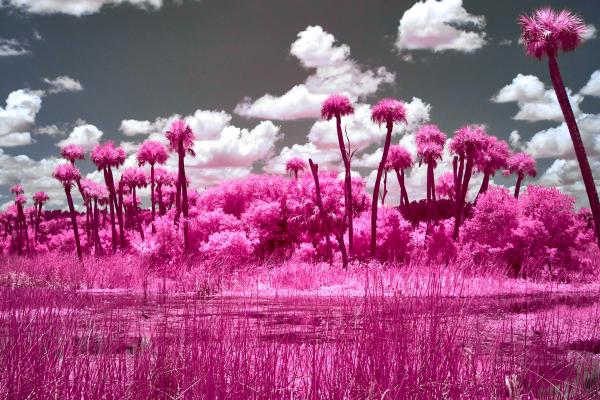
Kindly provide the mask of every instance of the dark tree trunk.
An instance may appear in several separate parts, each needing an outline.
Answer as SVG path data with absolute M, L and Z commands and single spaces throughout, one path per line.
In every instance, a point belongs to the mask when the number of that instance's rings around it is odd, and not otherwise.
M 350 254 L 354 253 L 353 252 L 353 206 L 350 160 L 344 142 L 344 140 L 341 125 L 341 116 L 336 114 L 336 127 L 339 147 L 341 152 L 345 170 L 345 205 L 348 224 L 348 235 L 349 245 L 348 245 Z
M 104 174 L 105 182 L 108 188 L 109 192 L 109 196 L 108 200 L 110 213 L 111 230 L 112 236 L 111 235 L 112 242 L 112 247 L 113 253 L 117 248 L 117 235 L 115 219 L 115 206 L 116 202 L 114 200 L 115 195 L 114 186 L 108 173 L 108 169 L 106 166 L 104 169 Z
M 388 121 L 386 125 L 387 130 L 383 153 L 378 169 L 374 188 L 372 205 L 371 226 L 371 235 L 370 250 L 372 259 L 376 257 L 377 237 L 377 216 L 378 202 L 380 183 L 387 158 L 391 141 L 391 134 L 393 126 L 392 121 Z
M 468 187 L 472 172 L 473 164 L 473 156 L 471 154 L 467 155 L 467 156 L 463 179 L 461 185 L 460 196 L 457 200 L 456 216 L 453 235 L 454 240 L 457 240 L 459 235 L 459 229 L 462 222 L 463 213 L 465 204 Z M 459 177 L 461 174 L 459 170 Z
M 315 183 L 315 189 L 316 193 L 317 205 L 318 206 L 327 247 L 327 257 L 331 263 L 333 260 L 332 247 L 330 237 L 330 233 L 329 222 L 326 215 L 322 201 L 320 186 L 318 175 L 318 164 L 313 163 L 312 159 L 309 159 L 309 163 L 310 167 Z M 347 260 L 345 265 L 344 263 L 344 268 L 348 267 L 347 266 Z
M 157 188 L 158 201 L 159 209 L 159 215 L 161 216 L 165 214 L 165 209 L 163 201 L 162 189 L 162 185 L 158 183 Z
M 514 193 L 514 197 L 518 199 L 520 191 L 520 188 L 524 177 L 522 174 L 518 174 L 517 180 Z
M 65 184 L 64 188 L 67 199 L 73 230 L 76 246 L 76 250 L 79 261 L 82 261 L 82 253 L 79 235 L 77 223 L 76 215 L 72 198 L 71 193 L 71 187 L 66 185 Z
M 119 196 L 119 200 L 116 212 L 119 225 L 119 241 L 121 249 L 125 249 L 125 236 L 123 220 L 122 205 L 123 202 L 122 197 L 122 189 L 119 185 L 119 190 L 118 194 Z M 111 182 L 113 193 L 115 192 L 114 179 L 111 168 L 109 168 L 108 171 Z
M 388 191 L 387 190 L 387 177 L 388 173 L 387 169 L 385 170 L 384 171 L 384 176 L 383 181 L 384 183 L 383 187 L 382 202 L 382 206 L 386 205 L 385 204 L 385 199 L 387 195 Z
M 567 95 L 555 54 L 550 54 L 548 58 L 550 74 L 554 89 L 568 128 L 573 144 L 574 149 L 580 168 L 593 218 L 598 246 L 600 247 L 600 204 L 592 172 L 580 134 L 576 120 Z
M 188 251 L 188 207 L 187 188 L 187 184 L 185 172 L 185 167 L 184 163 L 185 151 L 183 146 L 183 142 L 180 140 L 178 145 L 179 165 L 179 179 L 178 191 L 181 195 L 181 202 L 180 207 L 177 211 L 176 221 L 178 221 L 180 213 L 183 212 L 184 224 L 183 223 L 184 245 L 184 251 Z M 179 195 L 178 198 L 179 201 Z

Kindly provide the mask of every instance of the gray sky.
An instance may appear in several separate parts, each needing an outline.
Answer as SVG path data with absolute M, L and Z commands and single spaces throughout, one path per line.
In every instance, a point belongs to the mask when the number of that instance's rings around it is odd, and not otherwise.
M 147 137 L 158 138 L 173 115 L 185 116 L 196 130 L 198 158 L 189 160 L 194 185 L 202 187 L 229 177 L 240 177 L 252 172 L 280 172 L 283 161 L 293 155 L 310 156 L 332 168 L 338 163 L 333 125 L 318 121 L 315 111 L 323 96 L 335 91 L 349 95 L 358 107 L 354 119 L 346 121 L 352 141 L 360 147 L 355 169 L 369 181 L 384 131 L 368 123 L 368 106 L 383 97 L 397 97 L 411 104 L 408 128 L 399 128 L 393 140 L 411 147 L 411 130 L 426 121 L 438 124 L 449 136 L 464 123 L 485 123 L 490 133 L 507 140 L 512 131 L 514 147 L 528 151 L 538 159 L 540 183 L 556 186 L 581 198 L 583 191 L 567 132 L 561 123 L 551 89 L 546 64 L 526 57 L 518 41 L 517 15 L 544 5 L 574 10 L 589 24 L 600 28 L 600 5 L 588 0 L 551 1 L 515 0 L 501 2 L 464 0 L 390 1 L 331 1 L 57 0 L 0 0 L 0 205 L 10 200 L 8 186 L 20 180 L 30 194 L 37 190 L 49 190 L 55 207 L 64 204 L 59 189 L 49 176 L 59 154 L 58 144 L 77 143 L 90 148 L 98 141 L 125 142 L 130 152 Z M 575 53 L 561 55 L 560 63 L 565 83 L 570 87 L 594 171 L 600 171 L 600 73 L 592 79 L 592 73 L 600 68 L 600 41 L 590 25 L 589 38 Z M 411 185 L 413 195 L 419 197 L 424 173 L 413 171 Z M 89 163 L 80 164 L 85 174 L 95 171 Z M 497 176 L 496 182 L 509 185 L 514 182 Z M 442 162 L 438 175 L 448 166 Z

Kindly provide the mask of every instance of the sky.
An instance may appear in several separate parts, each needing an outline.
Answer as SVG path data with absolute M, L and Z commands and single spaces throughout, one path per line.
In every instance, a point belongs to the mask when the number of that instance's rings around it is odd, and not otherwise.
M 589 26 L 584 44 L 574 52 L 560 55 L 559 61 L 599 188 L 600 184 L 600 38 L 600 5 L 590 0 L 509 0 L 501 2 L 474 0 L 370 0 L 346 2 L 335 0 L 305 1 L 256 0 L 0 0 L 0 206 L 11 204 L 10 185 L 22 182 L 28 196 L 42 189 L 50 194 L 49 208 L 65 207 L 64 191 L 50 175 L 60 160 L 60 147 L 74 142 L 88 150 L 107 139 L 123 146 L 129 155 L 125 166 L 136 166 L 135 150 L 146 138 L 164 140 L 164 132 L 173 118 L 184 117 L 196 133 L 196 157 L 185 159 L 192 186 L 201 189 L 229 178 L 241 178 L 251 173 L 284 173 L 285 161 L 293 156 L 310 157 L 327 169 L 342 168 L 333 121 L 320 120 L 320 104 L 332 92 L 350 96 L 357 112 L 342 121 L 355 150 L 353 170 L 372 185 L 386 130 L 370 122 L 370 106 L 386 96 L 401 99 L 407 103 L 408 124 L 395 127 L 392 140 L 415 152 L 414 132 L 423 123 L 436 123 L 450 138 L 462 124 L 486 124 L 488 132 L 510 142 L 513 151 L 526 151 L 537 159 L 539 174 L 528 182 L 556 187 L 576 197 L 579 206 L 588 204 L 569 136 L 552 89 L 546 63 L 527 57 L 519 40 L 518 16 L 542 6 L 571 9 L 581 15 Z M 407 182 L 411 199 L 425 196 L 425 168 L 414 167 Z M 77 164 L 90 179 L 102 180 L 89 160 Z M 435 174 L 450 170 L 451 155 L 446 153 Z M 497 175 L 493 182 L 510 187 L 515 179 Z M 399 197 L 393 178 L 390 182 L 390 202 Z M 472 185 L 475 191 L 482 177 L 475 176 Z M 172 158 L 167 167 L 176 167 Z

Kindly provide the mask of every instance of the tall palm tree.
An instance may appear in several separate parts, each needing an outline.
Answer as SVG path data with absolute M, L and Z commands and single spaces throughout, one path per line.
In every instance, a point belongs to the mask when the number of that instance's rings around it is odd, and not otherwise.
M 382 158 L 379 164 L 373 193 L 371 223 L 371 236 L 370 251 L 373 258 L 376 256 L 376 246 L 377 240 L 376 236 L 377 220 L 377 213 L 379 194 L 380 183 L 387 160 L 388 153 L 390 148 L 392 131 L 394 123 L 399 123 L 406 122 L 406 110 L 403 102 L 395 99 L 387 98 L 379 101 L 379 103 L 372 107 L 371 112 L 372 121 L 380 125 L 386 123 L 386 137 L 383 151 Z
M 41 191 L 35 193 L 33 197 L 34 203 L 36 210 L 35 235 L 37 240 L 38 233 L 43 204 L 49 199 L 49 197 L 45 192 Z
M 195 134 L 185 121 L 181 120 L 174 120 L 169 131 L 166 132 L 166 136 L 169 141 L 171 151 L 177 152 L 178 156 L 178 178 L 176 203 L 177 211 L 175 221 L 178 222 L 180 214 L 183 211 L 184 221 L 184 249 L 188 250 L 188 208 L 187 181 L 185 173 L 185 169 L 184 160 L 186 153 L 195 156 L 193 149 Z
M 346 149 L 341 126 L 341 117 L 353 114 L 355 109 L 347 97 L 339 94 L 335 94 L 328 97 L 323 104 L 321 110 L 321 115 L 323 119 L 328 120 L 335 118 L 338 143 L 345 169 L 345 201 L 346 215 L 348 223 L 348 249 L 351 256 L 353 252 L 353 200 L 352 193 L 351 166 L 350 162 L 351 158 L 350 149 Z
M 450 143 L 450 149 L 455 155 L 454 165 L 457 164 L 456 160 L 458 159 L 458 172 L 454 174 L 455 178 L 456 198 L 456 210 L 453 235 L 454 240 L 458 239 L 460 224 L 461 226 L 468 188 L 473 169 L 474 161 L 480 149 L 484 146 L 486 134 L 483 126 L 473 125 L 467 125 L 458 129 L 455 134 Z
M 296 182 L 298 179 L 298 174 L 299 172 L 303 172 L 306 168 L 306 162 L 301 158 L 297 157 L 293 157 L 286 162 L 286 172 L 294 175 Z
M 504 141 L 492 135 L 488 135 L 485 139 L 484 145 L 475 158 L 475 169 L 484 174 L 483 180 L 478 195 L 480 195 L 486 192 L 489 186 L 490 177 L 494 176 L 498 170 L 506 168 L 510 152 L 508 144 Z
M 168 153 L 166 147 L 161 143 L 157 141 L 147 140 L 140 147 L 137 153 L 138 164 L 141 166 L 149 163 L 151 172 L 150 175 L 151 191 L 152 223 L 152 231 L 155 232 L 154 222 L 155 218 L 155 202 L 155 164 L 164 164 L 168 158 Z
M 93 150 L 91 156 L 92 162 L 96 165 L 98 169 L 103 171 L 105 183 L 109 191 L 109 204 L 111 221 L 112 235 L 112 242 L 113 252 L 117 247 L 117 236 L 115 224 L 115 208 L 119 226 L 119 236 L 120 248 L 125 249 L 125 237 L 123 221 L 122 209 L 118 201 L 112 168 L 117 168 L 124 164 L 126 155 L 123 149 L 119 147 L 115 147 L 113 141 L 108 141 L 103 144 L 97 145 Z
M 78 229 L 76 214 L 71 194 L 72 185 L 81 178 L 79 170 L 71 163 L 67 163 L 57 166 L 52 176 L 59 181 L 63 186 L 67 199 L 73 230 L 76 247 L 77 255 L 80 261 L 82 261 L 82 253 Z
M 405 174 L 404 170 L 412 167 L 413 163 L 413 160 L 410 152 L 400 145 L 391 145 L 389 150 L 386 167 L 395 171 L 400 188 L 400 206 L 407 206 L 409 202 L 408 196 L 405 184 Z
M 23 239 L 25 240 L 26 246 L 26 251 L 29 252 L 29 248 L 28 231 L 27 224 L 25 216 L 23 209 L 23 205 L 26 203 L 26 199 L 22 185 L 16 184 L 11 187 L 11 191 L 15 196 L 15 204 L 17 212 L 16 219 L 16 228 L 18 241 L 19 251 L 19 255 L 22 251 Z
M 507 176 L 511 174 L 517 174 L 517 179 L 514 194 L 515 199 L 519 197 L 520 189 L 522 183 L 524 179 L 527 175 L 533 177 L 537 176 L 536 164 L 535 160 L 527 153 L 516 153 L 508 158 L 506 165 L 507 165 L 507 170 L 504 171 L 504 175 Z
M 587 27 L 581 18 L 567 10 L 557 11 L 550 8 L 543 8 L 535 11 L 532 15 L 522 15 L 519 20 L 522 30 L 522 38 L 527 54 L 540 60 L 547 57 L 550 75 L 554 89 L 570 134 L 585 186 L 593 217 L 598 244 L 600 248 L 600 203 L 593 176 L 579 130 L 562 78 L 557 59 L 558 53 L 562 51 L 567 52 L 575 50 L 582 42 L 583 36 L 587 31 Z
M 427 199 L 430 212 L 432 211 L 436 200 L 435 187 L 435 178 L 434 171 L 437 166 L 437 161 L 441 160 L 445 142 L 446 142 L 446 135 L 434 124 L 422 126 L 417 132 L 415 136 L 415 140 L 417 145 L 417 154 L 419 159 L 419 163 L 425 163 L 427 166 Z

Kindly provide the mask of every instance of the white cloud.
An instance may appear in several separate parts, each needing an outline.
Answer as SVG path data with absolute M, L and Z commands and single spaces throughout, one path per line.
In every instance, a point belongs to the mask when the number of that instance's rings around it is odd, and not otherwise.
M 56 125 L 47 125 L 45 126 L 39 127 L 34 130 L 35 135 L 36 134 L 47 135 L 53 137 L 58 137 L 63 135 L 64 133 L 63 129 L 60 128 Z
M 31 53 L 27 48 L 25 44 L 15 39 L 10 39 L 0 38 L 0 57 L 4 57 L 26 55 Z
M 509 46 L 513 44 L 513 40 L 509 39 L 504 39 L 499 42 L 500 47 L 501 46 Z
M 577 200 L 577 205 L 582 206 L 589 207 L 589 203 L 582 178 L 580 168 L 577 160 L 573 159 L 566 160 L 564 159 L 557 159 L 540 177 L 536 183 L 546 186 L 558 188 L 562 192 L 574 196 Z M 597 157 L 590 157 L 590 162 L 592 171 L 600 171 L 600 159 Z M 595 183 L 596 187 L 600 192 L 600 180 L 597 173 L 595 175 Z
M 381 142 L 384 138 L 386 133 L 385 129 L 372 122 L 370 105 L 366 104 L 357 104 L 353 115 L 347 116 L 343 118 L 342 123 L 343 127 L 347 132 L 353 149 L 359 148 L 363 150 L 367 147 L 372 144 Z M 411 101 L 406 104 L 407 120 L 407 124 L 401 124 L 395 125 L 392 134 L 394 136 L 400 135 L 406 132 L 412 132 L 421 125 L 429 121 L 431 106 L 420 99 L 414 97 Z M 308 135 L 309 141 L 315 144 L 318 148 L 325 149 L 338 148 L 338 144 L 336 128 L 334 120 L 328 121 L 316 121 L 312 127 Z
M 510 145 L 513 149 L 518 150 L 520 149 L 522 145 L 521 140 L 521 136 L 517 130 L 513 130 L 509 135 L 509 141 Z
M 66 14 L 76 16 L 81 16 L 98 12 L 105 6 L 114 6 L 122 4 L 129 4 L 144 9 L 158 9 L 163 5 L 163 0 L 6 0 L 0 3 L 0 8 L 5 7 L 12 7 L 28 13 L 37 14 Z
M 597 37 L 597 29 L 594 25 L 590 24 L 585 28 L 587 28 L 583 35 L 582 36 L 583 40 L 585 41 L 589 40 L 594 39 Z
M 36 116 L 41 109 L 42 101 L 42 93 L 38 91 L 33 91 L 26 89 L 20 89 L 9 94 L 6 100 L 6 104 L 5 108 L 0 107 L 0 147 L 8 147 L 31 144 L 31 137 L 29 130 L 35 123 Z
M 600 97 L 600 70 L 595 70 L 592 74 L 589 80 L 585 86 L 581 89 L 580 94 L 587 95 Z
M 93 125 L 89 124 L 83 124 L 75 127 L 71 132 L 68 137 L 64 139 L 57 143 L 57 147 L 63 147 L 67 145 L 72 144 L 80 146 L 86 151 L 91 151 L 93 147 L 99 143 L 100 139 L 103 135 L 103 132 Z
M 553 89 L 546 89 L 545 85 L 537 76 L 518 74 L 511 83 L 503 87 L 491 100 L 497 103 L 503 103 L 514 102 L 518 103 L 519 109 L 518 113 L 513 117 L 515 120 L 536 121 L 563 121 L 564 119 L 562 112 L 555 93 Z M 581 114 L 579 106 L 584 97 L 579 94 L 574 94 L 567 87 L 567 92 L 575 115 L 577 116 Z
M 208 110 L 196 110 L 194 114 L 184 117 L 186 121 L 198 137 L 210 139 L 217 138 L 221 132 L 231 121 L 231 116 L 224 111 Z M 122 121 L 119 130 L 126 136 L 132 136 L 143 135 L 148 136 L 152 135 L 155 137 L 164 134 L 168 129 L 172 121 L 181 117 L 177 114 L 166 118 L 161 117 L 157 118 L 153 121 L 128 119 Z
M 290 147 L 288 146 L 283 147 L 278 155 L 268 160 L 263 169 L 268 173 L 281 174 L 286 173 L 286 162 L 293 157 L 299 157 L 303 159 L 307 162 L 311 157 L 315 163 L 319 164 L 320 170 L 336 170 L 340 168 L 341 155 L 339 149 L 329 148 L 331 149 L 323 149 L 317 148 L 314 143 L 309 143 L 303 144 L 295 144 Z
M 436 52 L 451 50 L 466 52 L 472 52 L 486 45 L 486 34 L 483 30 L 485 26 L 485 17 L 473 15 L 466 11 L 461 0 L 426 0 L 417 2 L 403 14 L 399 23 L 396 47 L 399 51 L 420 49 L 427 50 L 432 50 Z
M 0 176 L 0 185 L 5 185 L 9 186 L 18 183 L 22 184 L 30 202 L 34 193 L 38 191 L 44 191 L 48 193 L 50 198 L 47 206 L 56 207 L 62 207 L 66 204 L 64 192 L 61 185 L 51 176 L 52 172 L 56 166 L 65 161 L 56 158 L 52 158 L 37 160 L 32 159 L 25 155 L 10 156 L 6 154 L 0 149 Z
M 535 158 L 562 158 L 571 159 L 575 157 L 572 141 L 566 124 L 562 123 L 561 125 L 537 132 L 525 145 L 525 150 Z M 600 114 L 596 115 L 588 115 L 584 114 L 578 118 L 578 124 L 581 136 L 588 155 L 600 155 Z
M 381 85 L 394 83 L 395 78 L 394 74 L 389 72 L 383 66 L 376 69 L 362 70 L 358 64 L 350 58 L 350 47 L 345 44 L 336 44 L 335 37 L 318 26 L 310 26 L 298 34 L 298 38 L 291 46 L 290 53 L 297 58 L 305 68 L 312 68 L 316 70 L 302 83 L 294 86 L 281 96 L 266 94 L 254 101 L 246 96 L 236 107 L 234 111 L 238 114 L 247 117 L 263 118 L 281 120 L 292 120 L 306 118 L 319 118 L 322 101 L 331 93 L 340 93 L 350 97 L 353 102 L 376 92 Z
M 79 81 L 67 76 L 59 76 L 53 79 L 45 78 L 43 80 L 49 87 L 48 92 L 51 93 L 73 92 L 82 91 L 83 87 Z

